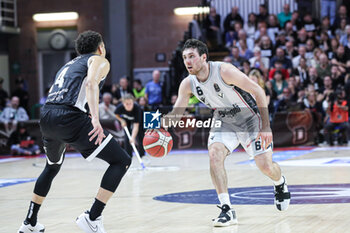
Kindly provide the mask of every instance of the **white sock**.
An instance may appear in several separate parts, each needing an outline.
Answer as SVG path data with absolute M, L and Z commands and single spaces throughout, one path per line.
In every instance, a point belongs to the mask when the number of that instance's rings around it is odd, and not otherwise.
M 231 209 L 231 205 L 229 195 L 228 193 L 220 193 L 219 195 L 218 193 L 218 198 L 220 202 L 221 206 L 225 204 L 227 204 Z
M 277 181 L 273 181 L 274 185 L 277 186 L 283 184 L 285 181 L 284 176 L 280 176 L 282 177 Z

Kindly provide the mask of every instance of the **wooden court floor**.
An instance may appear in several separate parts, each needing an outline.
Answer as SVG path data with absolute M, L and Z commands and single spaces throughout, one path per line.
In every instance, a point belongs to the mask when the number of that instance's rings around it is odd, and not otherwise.
M 206 197 L 200 193 L 172 196 L 172 202 L 154 200 L 153 197 L 177 193 L 213 189 L 209 173 L 208 157 L 205 151 L 169 154 L 166 158 L 149 158 L 150 170 L 139 171 L 137 161 L 133 159 L 133 164 L 104 211 L 104 223 L 107 233 L 271 233 L 339 233 L 350 232 L 350 187 L 345 185 L 350 183 L 350 148 L 332 148 L 324 150 L 292 151 L 275 157 L 281 161 L 281 166 L 290 186 L 304 185 L 305 190 L 292 192 L 292 196 L 302 202 L 308 200 L 303 204 L 292 204 L 286 212 L 279 212 L 273 204 L 250 204 L 252 200 L 259 199 L 259 192 L 251 196 L 244 196 L 242 191 L 235 194 L 248 201 L 246 203 L 233 205 L 236 210 L 239 225 L 225 228 L 212 228 L 211 219 L 218 216 L 219 210 L 215 204 L 197 204 L 196 199 Z M 65 158 L 62 169 L 55 179 L 50 192 L 39 213 L 39 221 L 46 226 L 46 233 L 81 233 L 75 223 L 75 218 L 82 212 L 90 207 L 99 185 L 101 176 L 107 166 L 103 161 L 95 160 L 89 163 L 78 157 Z M 26 214 L 34 182 L 28 182 L 0 188 L 0 233 L 12 233 L 16 232 Z M 272 189 L 270 180 L 263 176 L 253 164 L 244 162 L 250 158 L 243 152 L 235 152 L 228 157 L 226 161 L 230 188 L 248 188 L 265 186 Z M 33 158 L 17 161 L 0 163 L 0 180 L 6 183 L 6 179 L 36 178 L 40 174 L 45 162 L 45 158 Z M 193 203 L 180 203 L 175 201 L 187 195 L 193 199 Z M 314 204 L 313 202 L 329 198 L 343 203 L 330 203 Z M 347 187 L 338 189 L 325 188 L 321 185 L 343 185 Z M 215 202 L 215 195 L 206 195 L 209 202 Z M 306 188 L 316 186 L 309 192 Z

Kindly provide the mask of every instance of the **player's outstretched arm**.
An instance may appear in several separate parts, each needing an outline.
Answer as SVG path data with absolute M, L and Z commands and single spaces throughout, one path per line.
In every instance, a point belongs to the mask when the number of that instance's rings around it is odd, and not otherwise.
M 96 136 L 97 138 L 94 144 L 100 144 L 105 136 L 103 132 L 102 126 L 100 125 L 99 118 L 99 84 L 102 78 L 108 74 L 110 67 L 108 60 L 102 57 L 98 56 L 92 56 L 89 61 L 89 65 L 87 77 L 86 88 L 86 96 L 92 119 L 93 130 L 89 132 L 90 140 L 91 142 Z
M 178 97 L 173 107 L 173 110 L 165 116 L 163 117 L 163 121 L 168 122 L 169 122 L 169 119 L 173 121 L 180 120 L 184 113 L 188 104 L 190 96 L 191 96 L 190 80 L 187 76 L 181 83 L 179 87 L 178 96 Z
M 261 137 L 264 147 L 268 147 L 272 141 L 272 135 L 270 127 L 269 117 L 267 105 L 266 95 L 263 89 L 256 83 L 250 79 L 242 72 L 232 65 L 224 63 L 221 67 L 221 75 L 225 83 L 234 85 L 251 94 L 256 98 L 256 100 L 262 120 L 262 128 L 257 138 Z

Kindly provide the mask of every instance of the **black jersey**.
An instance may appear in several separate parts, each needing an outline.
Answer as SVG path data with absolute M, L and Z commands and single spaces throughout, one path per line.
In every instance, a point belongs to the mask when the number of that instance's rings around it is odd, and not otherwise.
M 84 112 L 87 112 L 86 85 L 86 80 L 89 65 L 91 61 L 90 58 L 96 54 L 86 54 L 77 57 L 67 63 L 57 72 L 54 83 L 50 89 L 47 99 L 46 104 L 53 104 L 73 106 L 79 109 Z M 101 88 L 104 82 L 104 77 L 98 86 Z

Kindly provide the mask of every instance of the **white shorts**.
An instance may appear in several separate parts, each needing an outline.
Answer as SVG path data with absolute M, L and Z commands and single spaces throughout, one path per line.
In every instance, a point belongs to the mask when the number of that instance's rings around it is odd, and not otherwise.
M 252 157 L 264 153 L 268 151 L 272 151 L 273 143 L 266 149 L 262 144 L 261 139 L 255 140 L 258 134 L 259 129 L 258 124 L 256 130 L 248 132 L 241 132 L 229 131 L 226 124 L 226 126 L 216 129 L 212 128 L 209 135 L 208 142 L 208 148 L 212 143 L 218 142 L 224 144 L 231 154 L 235 148 L 236 149 L 240 143 L 247 153 Z

